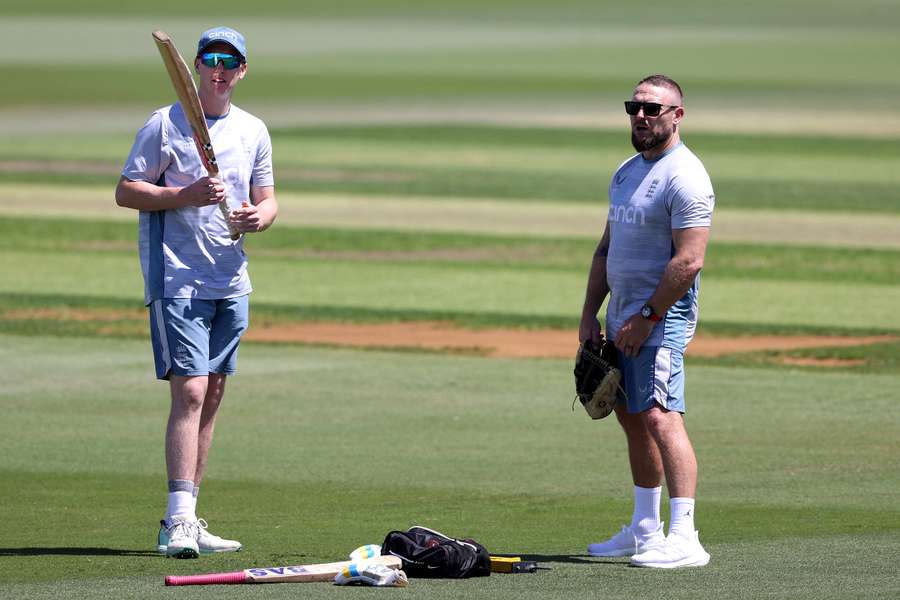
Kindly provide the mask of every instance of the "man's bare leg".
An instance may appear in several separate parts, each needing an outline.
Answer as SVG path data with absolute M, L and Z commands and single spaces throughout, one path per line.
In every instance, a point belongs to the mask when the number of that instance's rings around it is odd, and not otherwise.
M 616 415 L 626 435 L 630 464 L 634 486 L 634 508 L 630 527 L 636 536 L 649 536 L 662 531 L 662 525 L 660 516 L 661 486 L 664 471 L 662 459 L 656 443 L 645 423 L 642 414 L 629 414 L 624 406 L 618 405 Z
M 196 448 L 196 460 L 193 475 L 194 488 L 192 509 L 196 518 L 196 509 L 199 487 L 207 466 L 209 453 L 212 442 L 218 410 L 224 396 L 225 384 L 227 375 L 222 374 L 210 373 L 207 379 L 206 393 L 204 399 L 198 422 L 198 430 Z M 198 541 L 199 552 L 203 554 L 240 551 L 243 547 L 240 542 L 223 538 L 209 532 L 205 520 L 199 520 Z
M 170 379 L 171 405 L 166 432 L 165 449 L 169 492 L 165 519 L 158 540 L 158 550 L 164 550 L 167 555 L 182 558 L 196 558 L 199 554 L 198 529 L 194 512 L 193 491 L 193 478 L 197 460 L 199 426 L 207 385 L 207 377 L 178 376 L 172 375 Z
M 616 405 L 616 415 L 626 435 L 630 463 L 634 485 L 634 505 L 631 523 L 611 538 L 588 546 L 588 553 L 594 556 L 605 556 L 609 557 L 628 556 L 659 546 L 665 542 L 660 514 L 661 483 L 664 471 L 660 454 L 655 441 L 646 426 L 641 416 L 629 414 L 623 405 Z
M 697 465 L 695 453 L 684 425 L 683 415 L 677 412 L 665 410 L 657 406 L 641 414 L 648 430 L 658 448 L 670 497 L 695 497 L 697 478 Z
M 684 425 L 683 415 L 655 406 L 641 415 L 658 448 L 662 462 L 670 498 L 670 527 L 664 546 L 634 555 L 631 563 L 636 566 L 659 568 L 675 568 L 707 565 L 711 558 L 700 543 L 694 524 L 694 508 L 697 479 L 697 464 L 695 454 Z
M 180 376 L 172 375 L 170 379 L 171 405 L 166 433 L 165 449 L 168 480 L 194 480 L 197 464 L 198 444 L 201 416 L 207 391 L 207 376 Z
M 666 410 L 659 407 L 655 407 L 642 414 L 649 430 L 659 449 L 670 499 L 670 526 L 669 533 L 677 533 L 687 536 L 694 535 L 694 507 L 698 469 L 695 453 L 684 425 L 683 414 Z
M 208 379 L 208 383 L 199 422 L 195 469 L 192 477 L 195 487 L 199 487 L 208 463 L 208 456 L 212 441 L 218 409 L 224 396 L 226 375 L 222 374 L 210 373 Z
M 653 436 L 645 423 L 644 414 L 628 414 L 624 406 L 620 404 L 616 408 L 616 413 L 618 420 L 626 435 L 630 463 L 634 485 L 648 488 L 660 487 L 664 473 L 664 468 L 659 449 Z

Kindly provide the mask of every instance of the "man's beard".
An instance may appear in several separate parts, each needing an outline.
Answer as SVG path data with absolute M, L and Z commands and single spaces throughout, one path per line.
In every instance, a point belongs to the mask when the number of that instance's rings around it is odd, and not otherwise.
M 637 152 L 642 152 L 650 150 L 665 143 L 671 138 L 674 133 L 674 130 L 670 131 L 665 131 L 642 138 L 638 138 L 635 132 L 632 130 L 631 143 Z

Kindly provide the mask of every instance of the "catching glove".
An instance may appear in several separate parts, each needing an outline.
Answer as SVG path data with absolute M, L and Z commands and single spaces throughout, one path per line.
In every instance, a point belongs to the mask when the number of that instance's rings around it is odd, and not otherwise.
M 580 401 L 592 419 L 603 419 L 613 411 L 619 391 L 625 396 L 620 384 L 622 373 L 617 364 L 617 353 L 613 343 L 602 337 L 598 346 L 587 340 L 579 348 L 576 357 L 574 371 L 576 391 L 576 399 Z

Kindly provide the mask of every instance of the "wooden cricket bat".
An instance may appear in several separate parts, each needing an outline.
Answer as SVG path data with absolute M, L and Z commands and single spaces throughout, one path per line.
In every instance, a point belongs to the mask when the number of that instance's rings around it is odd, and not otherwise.
M 172 586 L 226 584 L 294 583 L 311 582 L 328 582 L 333 581 L 336 575 L 353 562 L 377 562 L 394 569 L 401 569 L 402 562 L 400 558 L 389 555 L 383 555 L 360 561 L 342 561 L 338 562 L 280 567 L 254 568 L 236 572 L 181 576 L 165 576 L 165 586 Z
M 157 30 L 152 33 L 155 42 L 188 122 L 192 130 L 200 157 L 210 176 L 217 177 L 219 171 L 204 114 L 200 102 L 196 84 L 187 65 L 175 46 L 169 35 L 161 30 Z M 233 240 L 239 239 L 241 234 L 228 222 L 229 212 L 227 202 L 223 199 L 218 205 L 228 225 L 229 231 Z

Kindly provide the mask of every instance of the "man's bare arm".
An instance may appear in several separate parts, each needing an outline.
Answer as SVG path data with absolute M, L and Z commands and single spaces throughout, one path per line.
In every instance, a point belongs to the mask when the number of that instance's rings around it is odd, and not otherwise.
M 584 341 L 590 339 L 595 342 L 599 342 L 600 328 L 597 315 L 610 290 L 607 279 L 607 258 L 610 241 L 610 230 L 608 222 L 604 233 L 596 249 L 592 260 L 579 330 L 579 341 Z
M 201 178 L 189 186 L 181 187 L 165 187 L 142 181 L 133 181 L 121 176 L 115 192 L 115 196 L 117 205 L 142 211 L 155 211 L 179 208 L 186 206 L 203 206 L 216 204 L 225 197 L 225 188 L 219 179 L 206 177 Z
M 648 302 L 656 314 L 663 316 L 668 309 L 687 293 L 704 264 L 706 249 L 709 237 L 709 227 L 694 227 L 696 228 L 678 229 L 672 230 L 673 242 L 676 250 L 674 255 L 667 265 L 659 285 Z
M 675 254 L 670 260 L 657 287 L 648 302 L 656 314 L 661 316 L 665 314 L 671 306 L 687 293 L 704 264 L 705 252 L 709 236 L 709 226 L 672 230 Z M 656 323 L 644 318 L 639 313 L 629 317 L 620 329 L 614 341 L 616 346 L 627 356 L 636 356 L 643 344 L 650 335 Z

